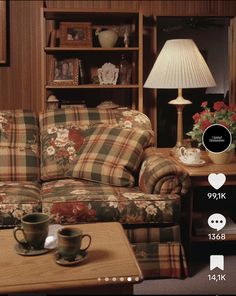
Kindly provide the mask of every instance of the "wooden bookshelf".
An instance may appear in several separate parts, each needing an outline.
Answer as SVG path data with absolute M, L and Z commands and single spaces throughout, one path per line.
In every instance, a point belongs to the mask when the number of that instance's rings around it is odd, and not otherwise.
M 143 113 L 143 18 L 142 13 L 138 10 L 96 9 L 81 9 L 41 8 L 41 54 L 42 76 L 42 110 L 47 107 L 46 101 L 49 95 L 54 95 L 60 101 L 70 100 L 72 95 L 79 101 L 84 100 L 87 105 L 96 103 L 97 105 L 106 100 L 111 100 L 122 107 L 126 107 L 139 110 Z M 83 69 L 85 73 L 84 80 L 78 79 L 78 85 L 57 85 L 53 83 L 49 83 L 49 77 L 53 71 L 51 68 L 51 57 L 58 59 L 79 59 L 83 64 Z M 99 84 L 93 81 L 95 71 L 106 63 L 111 63 L 118 68 L 123 53 L 132 68 L 132 72 L 130 84 L 120 85 L 119 76 L 115 85 L 111 84 Z M 72 22 L 79 23 L 86 22 L 91 24 L 92 32 L 92 46 L 65 46 L 61 46 L 61 22 Z M 116 47 L 106 48 L 101 47 L 95 33 L 97 27 L 115 27 L 122 28 L 124 25 L 130 27 L 129 36 L 129 45 L 125 44 L 123 35 L 119 35 Z

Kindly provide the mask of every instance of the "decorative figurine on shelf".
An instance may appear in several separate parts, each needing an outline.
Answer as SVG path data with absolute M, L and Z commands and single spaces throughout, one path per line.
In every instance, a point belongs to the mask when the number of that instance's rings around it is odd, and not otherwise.
M 124 41 L 123 39 L 125 48 L 128 48 L 129 46 L 129 39 L 130 31 L 128 26 L 125 26 L 124 35 Z
M 104 109 L 115 109 L 119 107 L 119 105 L 114 103 L 114 102 L 108 100 L 106 101 L 101 102 L 98 106 L 97 104 L 97 108 Z
M 114 64 L 110 63 L 105 63 L 102 67 L 98 69 L 98 76 L 100 85 L 105 84 L 111 84 L 116 85 L 118 76 L 119 70 Z
M 80 58 L 79 61 L 79 78 L 80 84 L 85 84 L 85 71 L 83 62 Z
M 125 32 L 124 35 L 124 42 L 125 48 L 128 48 L 129 44 L 129 36 L 127 32 Z
M 59 100 L 55 97 L 57 96 L 50 94 L 52 95 L 49 95 L 46 102 L 47 106 L 47 110 L 53 110 L 59 108 Z
M 123 85 L 127 85 L 130 84 L 131 80 L 132 68 L 131 64 L 127 61 L 126 56 L 123 54 L 121 57 L 121 59 L 119 67 L 119 84 Z

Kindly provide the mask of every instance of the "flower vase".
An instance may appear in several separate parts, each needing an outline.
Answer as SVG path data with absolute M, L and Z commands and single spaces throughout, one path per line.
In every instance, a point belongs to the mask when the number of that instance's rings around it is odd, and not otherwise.
M 116 43 L 118 38 L 118 34 L 113 30 L 106 30 L 99 32 L 98 35 L 99 42 L 101 46 L 101 47 L 106 48 L 110 48 L 114 46 L 115 46 Z
M 208 156 L 213 163 L 216 164 L 227 164 L 232 162 L 234 158 L 235 152 L 235 151 L 236 150 L 232 149 L 228 151 L 227 150 L 223 152 L 219 153 L 213 153 L 209 151 L 207 152 Z

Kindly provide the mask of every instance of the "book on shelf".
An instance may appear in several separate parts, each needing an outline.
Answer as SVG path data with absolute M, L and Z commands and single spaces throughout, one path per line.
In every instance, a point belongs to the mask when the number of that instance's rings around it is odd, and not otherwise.
M 50 47 L 55 47 L 56 45 L 56 31 L 57 30 L 53 29 L 50 34 Z
M 48 46 L 51 47 L 58 47 L 60 43 L 60 34 L 59 30 L 55 29 L 52 29 L 51 33 L 50 31 Z

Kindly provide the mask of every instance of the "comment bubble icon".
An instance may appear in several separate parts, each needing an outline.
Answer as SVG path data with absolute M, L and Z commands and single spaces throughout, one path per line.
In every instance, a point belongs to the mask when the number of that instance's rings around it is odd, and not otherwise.
M 217 213 L 213 214 L 208 218 L 208 225 L 212 228 L 218 231 L 219 231 L 224 228 L 225 224 L 226 226 L 226 221 L 225 217 L 221 214 Z

